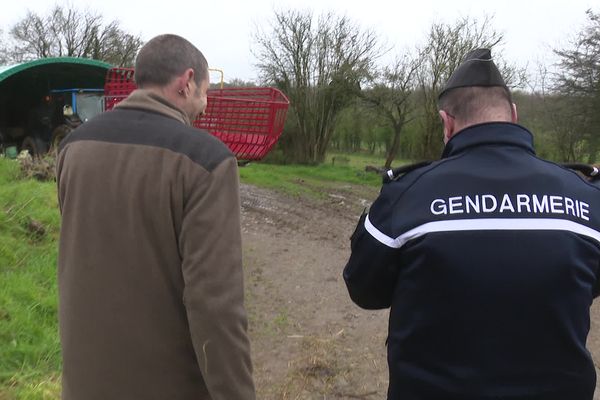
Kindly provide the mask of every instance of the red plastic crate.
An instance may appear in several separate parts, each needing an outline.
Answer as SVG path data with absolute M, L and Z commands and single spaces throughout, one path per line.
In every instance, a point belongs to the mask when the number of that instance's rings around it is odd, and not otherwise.
M 282 133 L 289 105 L 289 101 L 283 93 L 277 89 L 269 87 L 250 87 L 248 88 L 235 88 L 213 89 L 208 91 L 208 102 L 205 115 L 201 118 L 194 121 L 194 126 L 207 131 L 225 143 L 239 160 L 260 160 L 273 148 Z M 136 88 L 133 78 L 134 72 L 132 68 L 114 68 L 108 71 L 105 87 L 105 110 L 111 109 Z
M 110 68 L 107 72 L 104 89 L 104 107 L 105 111 L 110 110 L 118 103 L 129 95 L 131 92 L 137 88 L 134 79 L 134 68 Z

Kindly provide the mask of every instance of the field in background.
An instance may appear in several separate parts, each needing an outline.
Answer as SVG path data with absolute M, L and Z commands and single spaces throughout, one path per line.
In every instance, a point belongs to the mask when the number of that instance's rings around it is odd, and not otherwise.
M 42 182 L 32 179 L 23 179 L 18 162 L 0 158 L 0 400 L 25 399 L 58 399 L 60 390 L 60 348 L 57 333 L 57 304 L 56 271 L 57 243 L 59 232 L 59 218 L 55 182 Z M 347 184 L 374 187 L 380 186 L 381 178 L 375 174 L 363 172 L 366 165 L 382 165 L 383 158 L 358 155 L 331 154 L 323 165 L 313 167 L 292 165 L 285 166 L 256 163 L 240 168 L 241 181 L 299 197 L 306 196 L 317 200 L 324 197 L 325 189 L 333 185 Z
M 365 172 L 365 166 L 372 166 L 381 167 L 384 162 L 384 157 L 365 154 L 353 154 L 331 153 L 326 157 L 326 161 L 322 164 L 317 166 L 291 165 L 282 165 L 258 163 L 251 163 L 239 169 L 242 182 L 280 191 L 293 195 L 299 195 L 304 194 L 318 198 L 323 196 L 324 190 L 330 186 L 332 182 L 377 187 L 381 185 L 381 177 L 374 172 Z M 397 161 L 394 166 L 402 165 L 409 162 Z

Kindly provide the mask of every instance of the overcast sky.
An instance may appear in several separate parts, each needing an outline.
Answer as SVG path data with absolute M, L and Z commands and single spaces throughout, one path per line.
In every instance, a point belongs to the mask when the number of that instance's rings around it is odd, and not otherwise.
M 251 52 L 253 35 L 257 26 L 267 26 L 272 19 L 274 9 L 310 9 L 316 14 L 329 11 L 347 15 L 364 28 L 373 29 L 390 47 L 395 46 L 399 51 L 405 48 L 413 48 L 424 40 L 429 27 L 433 21 L 451 22 L 461 17 L 468 16 L 481 19 L 485 15 L 492 15 L 494 28 L 505 35 L 504 55 L 507 60 L 522 66 L 529 64 L 530 68 L 539 61 L 549 64 L 555 61 L 551 49 L 565 47 L 586 22 L 586 10 L 591 8 L 596 12 L 600 12 L 600 3 L 596 0 L 506 0 L 502 1 L 474 0 L 427 0 L 395 1 L 369 0 L 365 1 L 345 0 L 248 0 L 196 0 L 192 1 L 172 0 L 157 2 L 145 0 L 80 0 L 70 2 L 80 8 L 88 8 L 103 15 L 107 21 L 118 19 L 124 29 L 147 40 L 160 33 L 174 33 L 185 37 L 203 51 L 211 66 L 225 70 L 225 79 L 240 78 L 246 80 L 257 80 L 256 62 Z M 5 33 L 16 22 L 25 16 L 28 9 L 41 14 L 47 13 L 56 2 L 47 0 L 28 0 L 24 1 L 3 1 L 0 24 Z

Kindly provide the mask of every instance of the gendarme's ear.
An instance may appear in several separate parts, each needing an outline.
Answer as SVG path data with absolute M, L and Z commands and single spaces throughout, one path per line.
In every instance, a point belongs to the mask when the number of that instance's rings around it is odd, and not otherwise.
M 443 110 L 438 110 L 439 114 L 442 121 L 444 139 L 443 137 L 444 143 L 447 143 L 453 135 L 454 133 L 455 124 L 454 117 L 450 116 L 447 112 Z
M 517 107 L 515 103 L 512 103 L 511 110 L 511 122 L 513 123 L 517 123 L 518 121 L 518 116 Z

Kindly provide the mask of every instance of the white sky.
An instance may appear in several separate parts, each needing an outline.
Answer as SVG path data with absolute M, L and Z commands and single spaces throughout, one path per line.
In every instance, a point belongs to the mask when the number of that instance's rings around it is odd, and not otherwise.
M 586 23 L 586 9 L 600 10 L 600 3 L 596 0 L 413 0 L 407 1 L 357 0 L 213 0 L 209 1 L 169 0 L 164 1 L 134 0 L 80 0 L 71 2 L 79 8 L 87 7 L 102 14 L 106 21 L 119 20 L 122 28 L 147 40 L 160 33 L 175 33 L 187 38 L 205 54 L 211 67 L 225 70 L 225 79 L 240 78 L 246 80 L 257 80 L 255 60 L 251 52 L 253 34 L 258 26 L 267 26 L 273 15 L 273 9 L 295 8 L 312 10 L 316 14 L 328 11 L 345 14 L 363 27 L 375 30 L 387 44 L 401 50 L 422 43 L 430 26 L 433 21 L 451 22 L 460 17 L 469 16 L 481 19 L 483 15 L 492 15 L 494 28 L 505 34 L 504 56 L 508 61 L 534 70 L 538 61 L 548 64 L 555 62 L 550 49 L 568 46 L 569 41 Z M 49 0 L 27 0 L 23 1 L 3 1 L 0 25 L 6 34 L 10 26 L 25 16 L 28 9 L 45 15 L 56 2 Z

